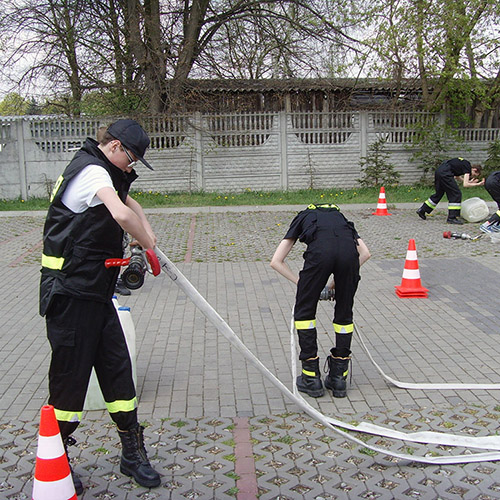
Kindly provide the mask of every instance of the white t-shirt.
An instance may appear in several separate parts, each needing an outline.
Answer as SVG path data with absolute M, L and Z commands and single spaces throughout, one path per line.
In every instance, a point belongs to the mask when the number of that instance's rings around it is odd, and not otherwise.
M 81 213 L 89 208 L 103 203 L 96 195 L 97 191 L 104 187 L 109 187 L 114 188 L 110 175 L 104 168 L 98 165 L 88 165 L 70 181 L 62 197 L 63 204 L 72 211 L 76 213 Z

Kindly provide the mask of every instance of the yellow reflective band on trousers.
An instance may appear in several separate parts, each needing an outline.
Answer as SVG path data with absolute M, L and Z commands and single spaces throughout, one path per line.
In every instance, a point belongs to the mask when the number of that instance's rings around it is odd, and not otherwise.
M 81 420 L 82 415 L 82 411 L 78 412 L 74 411 L 67 411 L 55 409 L 54 410 L 56 418 L 59 421 L 70 422 L 80 422 Z
M 429 208 L 434 209 L 436 208 L 437 204 L 435 204 L 432 200 L 428 199 L 424 202 Z
M 353 323 L 346 325 L 342 325 L 334 323 L 333 324 L 335 332 L 335 333 L 342 334 L 348 334 L 353 332 L 354 327 Z
M 56 270 L 61 270 L 64 264 L 64 258 L 62 257 L 58 257 L 48 256 L 44 254 L 42 254 L 41 265 L 46 268 Z
M 451 210 L 461 210 L 461 203 L 449 203 L 448 205 L 448 209 Z
M 107 408 L 110 413 L 127 412 L 133 411 L 138 406 L 136 397 L 132 398 L 134 399 L 128 400 L 119 400 L 112 402 L 105 402 Z
M 315 377 L 317 373 L 309 371 L 303 369 L 302 372 L 304 374 L 311 377 Z
M 305 320 L 295 321 L 295 328 L 298 330 L 304 330 L 316 328 L 316 320 L 314 319 L 312 320 Z

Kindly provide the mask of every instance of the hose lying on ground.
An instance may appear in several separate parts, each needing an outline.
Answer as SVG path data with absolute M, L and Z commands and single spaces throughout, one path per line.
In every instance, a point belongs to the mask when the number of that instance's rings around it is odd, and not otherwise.
M 424 456 L 394 452 L 377 446 L 370 445 L 341 429 L 351 427 L 343 422 L 328 418 L 310 405 L 301 397 L 292 392 L 273 374 L 265 367 L 237 336 L 229 326 L 215 310 L 159 248 L 155 248 L 162 269 L 184 292 L 190 298 L 194 304 L 228 341 L 268 380 L 275 386 L 289 399 L 305 412 L 346 439 L 370 450 L 404 460 L 433 464 L 454 464 L 500 460 L 500 452 L 490 452 L 449 456 Z M 455 446 L 462 446 L 467 447 L 469 442 L 474 439 L 476 444 L 470 446 L 476 448 L 500 450 L 499 445 L 490 438 L 479 441 L 477 437 L 454 436 Z M 360 426 L 353 426 L 352 430 L 360 432 L 369 432 L 361 430 Z M 433 433 L 441 436 L 450 436 L 449 434 Z M 378 435 L 385 435 L 380 432 L 374 432 Z

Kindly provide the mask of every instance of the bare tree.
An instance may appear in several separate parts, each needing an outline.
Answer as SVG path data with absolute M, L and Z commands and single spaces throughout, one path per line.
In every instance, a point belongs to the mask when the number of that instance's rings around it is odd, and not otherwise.
M 380 76 L 394 79 L 401 89 L 404 79 L 417 78 L 422 85 L 423 99 L 428 109 L 439 109 L 448 105 L 455 94 L 453 85 L 457 77 L 468 79 L 472 94 L 470 110 L 478 123 L 486 109 L 499 103 L 500 74 L 498 69 L 500 38 L 496 27 L 500 18 L 500 3 L 495 0 L 327 0 L 92 0 L 16 0 L 0 4 L 0 70 L 18 84 L 28 88 L 45 83 L 44 93 L 68 96 L 66 113 L 79 114 L 82 96 L 92 91 L 111 92 L 120 97 L 141 96 L 145 108 L 152 112 L 181 110 L 188 77 L 223 78 L 282 78 L 316 76 Z M 485 86 L 484 79 L 494 82 Z

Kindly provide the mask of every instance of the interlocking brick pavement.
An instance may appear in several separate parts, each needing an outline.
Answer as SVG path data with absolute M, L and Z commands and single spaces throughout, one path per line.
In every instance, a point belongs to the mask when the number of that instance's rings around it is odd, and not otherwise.
M 235 428 L 240 418 L 248 420 L 259 499 L 332 498 L 500 498 L 499 464 L 490 462 L 448 466 L 436 466 L 398 460 L 357 446 L 303 414 L 254 368 L 225 340 L 166 275 L 154 279 L 149 275 L 143 288 L 119 299 L 120 304 L 130 306 L 136 329 L 139 411 L 152 461 L 162 475 L 162 486 L 154 491 L 141 488 L 119 473 L 119 439 L 105 411 L 88 411 L 75 435 L 79 444 L 71 449 L 76 472 L 80 473 L 86 487 L 83 498 L 236 498 L 245 486 L 236 471 L 246 470 L 237 451 Z M 390 206 L 391 217 L 372 216 L 373 206 L 342 206 L 370 248 L 373 258 L 364 266 L 355 305 L 355 322 L 375 359 L 389 376 L 407 382 L 500 383 L 498 351 L 499 320 L 498 293 L 500 247 L 486 236 L 477 242 L 443 239 L 443 230 L 478 234 L 478 224 L 446 226 L 444 209 L 422 222 L 409 205 Z M 149 216 L 160 240 L 158 244 L 257 357 L 287 386 L 291 387 L 289 322 L 295 287 L 275 273 L 267 263 L 299 207 L 221 208 L 151 211 Z M 3 251 L 0 309 L 2 320 L 0 359 L 0 498 L 30 499 L 40 407 L 46 403 L 49 350 L 43 320 L 37 313 L 39 266 L 44 213 L 0 213 L 0 247 Z M 387 385 L 354 339 L 353 380 L 346 399 L 333 399 L 330 394 L 309 402 L 325 414 L 349 422 L 367 421 L 404 431 L 430 430 L 484 436 L 497 433 L 500 411 L 497 391 L 409 391 Z M 400 284 L 409 238 L 416 240 L 422 284 L 429 289 L 429 299 L 398 299 L 393 287 Z M 353 433 L 367 442 L 394 451 L 418 454 L 446 454 L 466 451 L 398 441 Z M 322 358 L 330 347 L 332 304 L 321 302 L 317 313 Z M 300 268 L 302 248 L 298 244 L 290 257 L 291 267 Z

